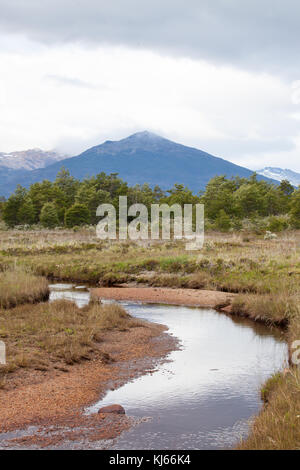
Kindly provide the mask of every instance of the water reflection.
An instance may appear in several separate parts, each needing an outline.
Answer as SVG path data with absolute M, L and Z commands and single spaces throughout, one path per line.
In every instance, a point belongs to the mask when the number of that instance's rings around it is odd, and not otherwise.
M 60 283 L 58 284 L 52 284 L 48 287 L 50 287 L 50 295 L 49 300 L 51 301 L 59 299 L 66 299 L 75 302 L 80 308 L 88 304 L 90 299 L 90 293 L 87 287 L 83 286 L 79 286 L 77 287 L 72 284 L 64 284 Z
M 169 357 L 170 361 L 160 366 L 155 374 L 143 376 L 117 390 L 109 392 L 106 397 L 87 411 L 96 412 L 100 406 L 113 403 L 119 403 L 125 407 L 127 414 L 139 417 L 151 416 L 151 420 L 145 422 L 123 435 L 115 442 L 110 443 L 112 448 L 122 449 L 217 449 L 232 446 L 248 432 L 249 418 L 258 412 L 261 406 L 259 391 L 261 384 L 275 371 L 282 367 L 287 357 L 287 348 L 280 330 L 271 330 L 260 324 L 255 324 L 246 319 L 230 317 L 210 309 L 205 309 L 160 305 L 148 305 L 130 302 L 121 302 L 129 313 L 136 317 L 168 325 L 170 333 L 181 340 L 182 350 L 172 352 Z M 56 289 L 51 291 L 51 299 L 63 297 L 75 300 L 80 306 L 88 301 L 89 293 L 72 289 L 65 291 Z

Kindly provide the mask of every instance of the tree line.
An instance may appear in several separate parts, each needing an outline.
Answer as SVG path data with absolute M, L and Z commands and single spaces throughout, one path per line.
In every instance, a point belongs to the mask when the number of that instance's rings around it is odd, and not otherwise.
M 97 207 L 103 203 L 112 203 L 118 212 L 118 199 L 122 194 L 128 197 L 128 205 L 136 203 L 143 203 L 150 210 L 151 204 L 157 203 L 178 204 L 182 205 L 201 203 L 205 205 L 206 218 L 213 228 L 226 231 L 232 228 L 239 228 L 242 220 L 267 217 L 271 217 L 274 231 L 290 227 L 295 228 L 300 228 L 300 186 L 297 190 L 286 179 L 277 185 L 262 180 L 258 180 L 255 174 L 248 178 L 235 177 L 229 179 L 225 176 L 217 176 L 211 179 L 204 190 L 196 195 L 188 188 L 181 184 L 175 184 L 170 190 L 164 191 L 158 185 L 152 188 L 147 184 L 130 186 L 115 173 L 108 175 L 103 172 L 95 176 L 80 181 L 71 176 L 68 170 L 62 168 L 53 182 L 46 180 L 31 185 L 28 190 L 19 185 L 15 191 L 7 200 L 0 199 L 1 217 L 8 227 L 39 224 L 47 229 L 62 226 L 70 228 L 83 225 L 95 225 L 98 221 L 96 214 Z

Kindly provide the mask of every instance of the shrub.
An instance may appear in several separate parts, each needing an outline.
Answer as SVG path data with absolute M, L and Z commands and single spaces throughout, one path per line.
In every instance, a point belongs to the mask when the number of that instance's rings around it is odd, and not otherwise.
M 34 223 L 35 219 L 35 210 L 32 202 L 30 198 L 26 198 L 22 205 L 19 207 L 17 215 L 19 225 L 20 224 L 26 224 L 31 225 Z
M 268 230 L 271 232 L 280 232 L 288 228 L 288 224 L 287 220 L 282 217 L 280 217 L 272 216 L 269 221 Z
M 85 205 L 77 203 L 76 203 L 68 209 L 65 214 L 65 225 L 69 228 L 71 228 L 75 226 L 79 226 L 84 225 L 89 223 L 90 218 L 90 214 L 88 209 Z
M 219 211 L 219 214 L 215 222 L 215 225 L 217 229 L 223 232 L 226 232 L 230 230 L 231 226 L 231 220 L 230 218 L 223 209 Z
M 7 225 L 9 227 L 13 227 L 19 223 L 18 216 L 18 212 L 21 206 L 24 201 L 25 195 L 26 190 L 20 186 L 18 186 L 14 194 L 11 195 L 6 202 L 4 206 L 3 213 L 3 219 Z
M 54 203 L 46 203 L 43 207 L 41 211 L 40 217 L 40 221 L 44 228 L 52 228 L 56 227 L 59 223 L 57 211 L 55 206 Z
M 293 193 L 292 198 L 290 214 L 290 221 L 293 228 L 300 229 L 300 187 L 298 190 Z

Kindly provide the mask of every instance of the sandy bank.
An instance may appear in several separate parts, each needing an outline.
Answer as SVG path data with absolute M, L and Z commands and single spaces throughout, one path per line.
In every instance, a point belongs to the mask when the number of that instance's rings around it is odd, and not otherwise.
M 110 288 L 99 288 L 93 289 L 92 294 L 100 298 L 118 300 L 139 301 L 149 303 L 164 303 L 169 304 L 191 306 L 215 308 L 221 304 L 228 305 L 236 294 L 227 293 L 216 291 L 192 289 L 182 289 L 143 287 L 112 287 Z
M 161 325 L 143 322 L 143 326 L 129 329 L 125 331 L 108 331 L 103 338 L 102 347 L 114 361 L 106 364 L 96 360 L 82 363 L 68 368 L 67 371 L 44 372 L 32 370 L 26 371 L 26 377 L 16 376 L 14 388 L 0 390 L 0 433 L 14 431 L 7 439 L 1 440 L 6 436 L 0 435 L 0 447 L 13 446 L 26 446 L 35 445 L 42 447 L 57 445 L 76 439 L 76 433 L 80 427 L 81 438 L 86 440 L 111 439 L 132 425 L 130 418 L 95 415 L 88 417 L 83 416 L 82 411 L 84 407 L 97 401 L 110 389 L 116 388 L 133 379 L 154 369 L 159 361 L 177 347 L 177 341 L 166 333 L 166 328 Z M 30 426 L 39 426 L 24 436 L 21 432 L 17 431 Z

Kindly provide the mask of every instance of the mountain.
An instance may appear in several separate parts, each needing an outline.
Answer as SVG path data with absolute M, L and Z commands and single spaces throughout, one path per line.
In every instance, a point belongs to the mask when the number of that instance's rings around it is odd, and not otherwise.
M 31 184 L 46 179 L 53 181 L 63 165 L 72 175 L 79 179 L 97 174 L 101 172 L 110 173 L 117 173 L 131 185 L 148 183 L 152 186 L 157 184 L 164 189 L 170 189 L 174 183 L 183 183 L 195 192 L 203 190 L 210 179 L 217 175 L 248 177 L 254 173 L 250 170 L 234 164 L 221 158 L 215 157 L 203 151 L 176 143 L 152 133 L 146 132 L 139 132 L 119 141 L 107 141 L 100 145 L 91 148 L 77 156 L 66 159 L 62 162 L 56 162 L 42 169 L 33 170 L 8 181 L 5 185 L 0 185 L 0 195 L 7 195 L 14 191 L 17 184 L 27 187 Z M 269 180 L 262 176 L 259 178 Z
M 15 170 L 32 170 L 45 167 L 62 160 L 68 157 L 66 155 L 62 155 L 56 152 L 52 151 L 43 151 L 39 149 L 31 149 L 26 151 L 20 151 L 8 153 L 0 153 L 0 169 L 5 168 Z
M 19 179 L 26 180 L 28 174 L 33 170 L 46 167 L 54 163 L 59 162 L 68 157 L 53 151 L 43 151 L 39 149 L 30 149 L 30 150 L 7 153 L 0 152 L 0 195 L 8 195 L 6 188 L 11 187 L 14 185 L 18 184 Z
M 257 173 L 264 176 L 278 181 L 287 180 L 293 185 L 297 187 L 300 183 L 300 173 L 298 173 L 288 169 L 283 169 L 275 167 L 265 167 L 264 169 L 260 170 L 257 171 Z

